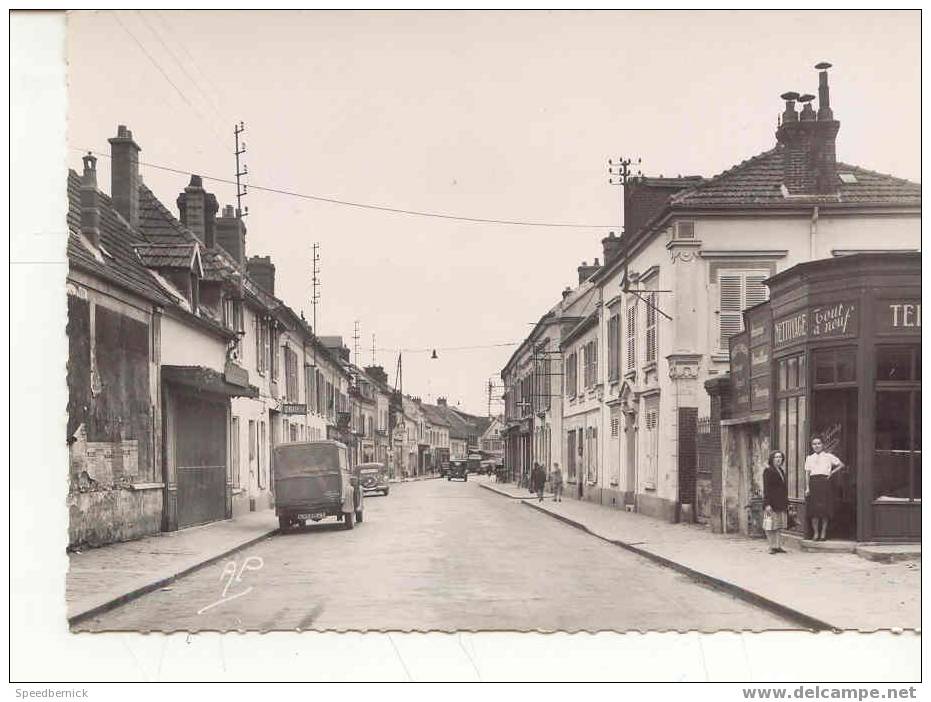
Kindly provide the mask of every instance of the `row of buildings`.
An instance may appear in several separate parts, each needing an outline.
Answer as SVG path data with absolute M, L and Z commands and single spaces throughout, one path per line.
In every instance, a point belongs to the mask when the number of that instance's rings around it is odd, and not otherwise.
M 564 289 L 504 366 L 506 466 L 512 480 L 525 480 L 533 463 L 562 467 L 567 495 L 668 520 L 702 521 L 717 531 L 753 533 L 759 528 L 762 470 L 772 449 L 787 455 L 791 525 L 804 535 L 806 478 L 803 468 L 810 435 L 818 433 L 848 467 L 833 480 L 837 510 L 830 536 L 853 541 L 910 541 L 920 537 L 920 185 L 836 160 L 836 139 L 840 125 L 830 106 L 827 64 L 819 64 L 818 106 L 812 95 L 784 94 L 773 147 L 713 177 L 632 178 L 624 185 L 624 231 L 601 240 L 603 260 L 579 266 L 577 286 Z
M 445 459 L 479 449 L 485 432 L 500 431 L 501 423 L 420 402 L 393 389 L 382 366 L 356 367 L 341 337 L 317 335 L 304 318 L 275 295 L 275 267 L 269 256 L 247 255 L 245 221 L 232 206 L 222 207 L 196 174 L 176 198 L 177 216 L 143 183 L 139 168 L 140 147 L 129 129 L 120 125 L 111 145 L 111 195 L 99 190 L 95 155 L 83 156 L 83 173 L 68 172 L 68 409 L 70 547 L 94 546 L 228 518 L 274 505 L 274 446 L 284 442 L 335 438 L 349 446 L 352 463 L 379 461 L 388 465 L 392 478 L 427 473 Z

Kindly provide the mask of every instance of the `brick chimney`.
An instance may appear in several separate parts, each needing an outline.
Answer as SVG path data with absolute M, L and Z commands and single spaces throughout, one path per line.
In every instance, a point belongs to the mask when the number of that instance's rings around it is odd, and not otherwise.
M 383 367 L 379 365 L 374 365 L 370 366 L 366 366 L 364 370 L 370 377 L 384 384 L 387 384 L 388 380 L 387 374 Z
M 819 71 L 819 108 L 816 114 L 811 104 L 814 96 L 788 92 L 781 96 L 787 103 L 776 133 L 777 143 L 784 151 L 783 184 L 790 194 L 815 195 L 827 195 L 837 193 L 838 181 L 836 161 L 836 137 L 841 123 L 833 119 L 833 113 L 830 107 L 827 70 L 831 65 L 827 63 L 819 63 L 816 67 Z M 795 101 L 803 104 L 801 114 L 795 110 Z
M 192 175 L 189 184 L 176 200 L 182 224 L 192 231 L 203 244 L 209 248 L 216 246 L 215 225 L 216 214 L 219 208 L 216 197 L 204 190 L 201 175 Z
M 578 281 L 580 285 L 587 280 L 601 267 L 598 259 L 596 258 L 590 267 L 587 262 L 583 261 L 581 265 L 577 268 L 578 276 Z
M 275 295 L 275 267 L 271 260 L 270 256 L 254 256 L 249 258 L 246 265 L 248 274 L 253 280 L 256 283 L 271 295 Z
M 620 237 L 615 236 L 615 232 L 611 231 L 608 237 L 602 239 L 604 262 L 606 266 L 614 262 L 619 256 L 621 252 Z
M 241 217 L 237 216 L 235 210 L 230 204 L 223 208 L 223 215 L 216 219 L 215 232 L 216 243 L 231 255 L 241 266 L 246 263 L 245 245 L 246 227 Z
M 565 300 L 572 292 L 572 288 L 571 288 L 567 286 L 562 292 L 561 295 L 562 295 L 562 299 Z
M 81 232 L 95 247 L 100 245 L 100 198 L 97 188 L 96 158 L 90 151 L 83 158 L 83 174 L 81 180 L 80 196 L 81 214 Z
M 140 148 L 133 139 L 132 132 L 124 125 L 119 125 L 117 135 L 108 140 L 111 146 L 111 198 L 116 209 L 133 228 L 138 228 L 139 222 L 139 186 L 141 182 L 139 171 L 139 156 Z
M 443 407 L 447 407 L 447 398 L 445 397 L 438 397 L 437 400 L 437 405 Z

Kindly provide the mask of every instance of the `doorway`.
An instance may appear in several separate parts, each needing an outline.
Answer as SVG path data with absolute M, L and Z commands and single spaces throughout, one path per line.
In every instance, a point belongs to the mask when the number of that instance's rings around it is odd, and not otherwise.
M 812 435 L 822 436 L 824 450 L 837 456 L 845 467 L 831 477 L 831 487 L 834 504 L 834 517 L 829 524 L 829 537 L 834 539 L 851 540 L 856 539 L 857 511 L 857 431 L 858 391 L 856 387 L 842 388 L 821 388 L 814 391 L 813 398 Z M 806 447 L 806 454 L 810 452 L 810 447 Z

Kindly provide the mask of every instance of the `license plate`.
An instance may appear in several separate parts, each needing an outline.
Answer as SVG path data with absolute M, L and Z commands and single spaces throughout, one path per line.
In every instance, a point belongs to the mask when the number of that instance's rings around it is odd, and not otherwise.
M 309 519 L 314 521 L 318 521 L 322 519 L 326 516 L 325 513 L 306 513 L 304 514 L 299 514 L 297 518 L 300 520 L 305 520 Z

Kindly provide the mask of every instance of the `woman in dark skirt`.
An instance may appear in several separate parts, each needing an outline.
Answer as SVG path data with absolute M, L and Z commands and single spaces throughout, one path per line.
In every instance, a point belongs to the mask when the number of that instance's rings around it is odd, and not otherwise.
M 808 499 L 807 509 L 813 532 L 813 539 L 822 541 L 826 540 L 829 521 L 833 516 L 833 503 L 830 479 L 834 472 L 843 468 L 843 463 L 834 455 L 823 450 L 823 442 L 820 436 L 814 436 L 811 440 L 812 453 L 806 459 L 804 468 L 808 476 L 808 489 L 805 494 Z
M 777 450 L 770 454 L 767 467 L 763 470 L 763 495 L 765 508 L 764 513 L 763 526 L 769 546 L 769 554 L 786 553 L 781 546 L 781 533 L 787 526 L 788 495 L 785 468 L 785 454 Z

